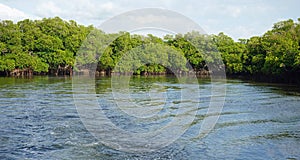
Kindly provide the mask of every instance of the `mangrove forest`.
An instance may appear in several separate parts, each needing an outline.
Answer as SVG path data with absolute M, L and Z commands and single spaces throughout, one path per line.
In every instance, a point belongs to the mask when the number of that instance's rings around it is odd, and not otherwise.
M 81 72 L 88 66 L 96 63 L 95 71 L 100 74 L 125 73 L 131 69 L 116 66 L 122 57 L 129 63 L 123 66 L 135 65 L 139 64 L 139 67 L 134 70 L 133 74 L 171 74 L 170 67 L 178 72 L 183 73 L 190 72 L 192 67 L 194 73 L 200 74 L 209 74 L 209 69 L 206 63 L 214 63 L 217 58 L 217 53 L 220 53 L 228 76 L 271 77 L 269 78 L 290 82 L 299 82 L 300 74 L 300 17 L 297 22 L 290 19 L 275 23 L 271 29 L 262 35 L 236 41 L 222 32 L 216 35 L 201 34 L 195 31 L 183 34 L 171 35 L 166 35 L 162 38 L 151 34 L 145 35 L 141 35 L 131 34 L 127 32 L 111 33 L 106 33 L 91 25 L 87 26 L 81 25 L 72 20 L 68 21 L 62 19 L 58 17 L 35 20 L 26 19 L 15 23 L 9 20 L 1 20 L 0 25 L 0 75 L 5 76 L 48 75 L 72 75 L 73 72 Z M 150 63 L 144 64 L 141 58 L 137 59 L 135 55 L 125 56 L 133 49 L 139 57 L 148 56 L 150 52 L 155 52 L 154 61 L 158 61 L 165 57 L 170 64 L 160 64 Z M 106 41 L 108 45 L 104 48 L 96 48 L 96 44 Z M 186 58 L 181 58 L 169 50 L 174 50 Z M 191 68 L 187 67 L 188 63 Z

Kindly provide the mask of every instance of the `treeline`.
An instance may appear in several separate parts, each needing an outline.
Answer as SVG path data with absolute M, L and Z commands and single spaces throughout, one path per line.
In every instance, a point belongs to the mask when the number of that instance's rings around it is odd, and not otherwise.
M 187 64 L 190 64 L 197 74 L 209 74 L 209 68 L 207 64 L 217 64 L 218 54 L 220 52 L 228 75 L 261 76 L 283 79 L 290 77 L 297 79 L 300 73 L 300 17 L 296 23 L 292 20 L 282 21 L 274 24 L 273 28 L 261 36 L 255 36 L 248 39 L 241 39 L 237 42 L 223 33 L 216 35 L 204 35 L 197 32 L 192 32 L 184 34 L 170 35 L 166 35 L 163 39 L 150 34 L 146 36 L 138 35 L 131 35 L 126 32 L 122 32 L 111 34 L 107 34 L 91 26 L 78 25 L 75 21 L 65 21 L 57 17 L 54 18 L 45 18 L 41 20 L 25 20 L 14 23 L 8 20 L 1 21 L 0 26 L 0 74 L 5 75 L 24 75 L 41 74 L 64 75 L 71 75 L 74 70 L 80 72 L 88 68 L 93 69 L 102 74 L 109 74 L 113 72 L 125 73 L 130 72 L 134 69 L 134 74 L 162 74 L 174 72 L 174 71 L 183 73 L 192 71 Z M 150 58 L 154 62 L 161 62 L 161 64 L 146 62 Z M 183 58 L 174 53 L 179 53 L 186 58 Z M 120 60 L 126 64 L 122 65 L 118 64 Z M 106 46 L 102 48 L 96 45 Z

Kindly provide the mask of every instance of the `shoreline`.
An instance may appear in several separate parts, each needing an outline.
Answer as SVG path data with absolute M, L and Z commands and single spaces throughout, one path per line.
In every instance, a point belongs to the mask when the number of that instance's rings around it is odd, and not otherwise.
M 106 74 L 88 73 L 82 74 L 74 73 L 71 75 L 60 75 L 42 74 L 22 75 L 17 76 L 13 76 L 9 75 L 9 76 L 4 75 L 0 75 L 0 77 L 25 78 L 23 79 L 38 77 L 68 77 L 72 78 L 74 76 L 85 76 L 83 75 L 89 76 L 93 76 L 93 75 L 97 78 L 106 77 L 119 76 L 123 76 L 144 77 L 174 77 L 178 76 L 183 77 L 193 76 L 195 75 L 199 79 L 210 79 L 210 75 L 197 74 L 176 74 L 178 75 L 167 73 L 162 73 L 164 74 L 158 73 L 142 74 L 138 75 L 130 73 L 116 73 L 108 75 Z M 235 79 L 237 79 L 249 82 L 262 83 L 280 84 L 293 85 L 299 85 L 300 83 L 300 75 L 294 75 L 292 76 L 293 78 L 287 76 L 281 75 L 283 76 L 265 75 L 230 75 L 226 74 L 226 80 Z

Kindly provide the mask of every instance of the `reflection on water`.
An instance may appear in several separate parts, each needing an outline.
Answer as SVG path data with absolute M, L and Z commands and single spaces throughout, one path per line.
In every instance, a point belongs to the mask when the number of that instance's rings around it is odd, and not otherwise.
M 299 88 L 293 86 L 255 83 L 236 80 L 228 80 L 226 102 L 218 122 L 210 134 L 203 138 L 197 137 L 203 119 L 216 115 L 206 113 L 210 101 L 211 91 L 210 81 L 206 79 L 199 79 L 199 85 L 194 85 L 200 89 L 199 105 L 192 101 L 179 101 L 180 90 L 186 86 L 180 85 L 175 77 L 156 76 L 152 77 L 131 77 L 129 87 L 132 100 L 140 105 L 160 106 L 154 113 L 162 114 L 158 117 L 151 116 L 144 119 L 128 115 L 117 111 L 118 107 L 110 101 L 112 97 L 111 78 L 107 77 L 98 78 L 95 82 L 97 97 L 102 108 L 113 123 L 121 128 L 134 132 L 146 132 L 158 129 L 171 121 L 173 117 L 181 113 L 177 113 L 178 105 L 198 105 L 197 113 L 193 122 L 187 127 L 189 128 L 182 137 L 170 145 L 153 153 L 136 154 L 123 152 L 104 146 L 88 132 L 80 120 L 73 101 L 72 82 L 71 78 L 59 77 L 35 77 L 30 79 L 20 78 L 0 78 L 0 159 L 112 159 L 300 159 L 300 153 L 299 149 L 300 143 L 300 95 Z M 173 104 L 173 106 L 166 108 L 166 103 Z M 156 94 L 164 97 L 155 97 Z

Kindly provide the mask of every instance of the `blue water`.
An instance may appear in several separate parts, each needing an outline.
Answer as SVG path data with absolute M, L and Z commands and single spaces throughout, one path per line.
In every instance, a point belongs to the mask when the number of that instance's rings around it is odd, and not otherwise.
M 169 145 L 153 152 L 147 153 L 132 153 L 121 151 L 103 144 L 86 129 L 76 109 L 73 97 L 72 82 L 71 77 L 45 77 L 23 78 L 7 78 L 1 77 L 0 82 L 0 159 L 300 159 L 300 89 L 294 86 L 256 83 L 237 80 L 228 80 L 226 84 L 227 90 L 225 104 L 217 123 L 209 134 L 204 137 L 197 137 L 199 129 L 204 118 L 211 115 L 205 115 L 209 102 L 209 97 L 211 86 L 210 81 L 206 79 L 200 80 L 196 87 L 200 87 L 201 92 L 199 108 L 193 122 L 188 126 L 188 130 L 178 139 Z M 174 108 L 161 119 L 146 119 L 141 122 L 146 125 L 131 124 L 137 120 L 128 122 L 125 114 L 118 116 L 117 111 L 110 111 L 117 107 L 110 101 L 111 95 L 111 78 L 107 77 L 96 78 L 96 94 L 107 116 L 116 126 L 131 131 L 140 131 L 145 132 L 157 129 L 162 125 L 169 123 L 172 117 Z M 154 92 L 168 96 L 170 101 L 175 102 L 182 87 L 175 77 L 132 77 L 130 83 L 131 95 L 136 102 L 142 105 L 147 105 L 152 96 L 139 96 L 160 85 Z M 194 102 L 184 102 L 185 105 L 195 105 Z

